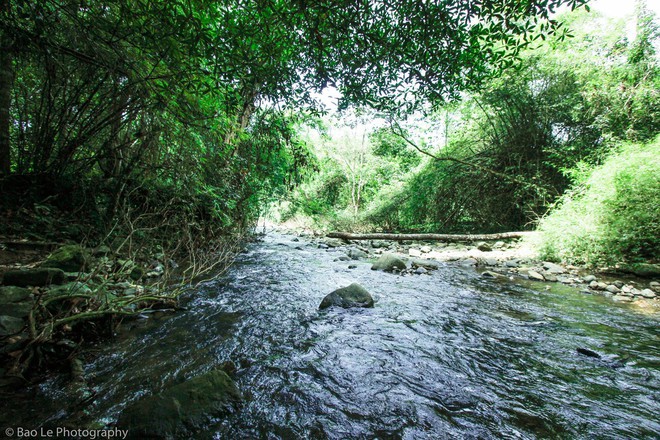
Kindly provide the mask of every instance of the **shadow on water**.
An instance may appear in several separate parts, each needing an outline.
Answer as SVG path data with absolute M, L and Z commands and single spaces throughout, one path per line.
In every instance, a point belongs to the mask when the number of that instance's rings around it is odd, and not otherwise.
M 342 250 L 323 250 L 285 236 L 271 235 L 263 243 L 253 244 L 224 278 L 203 286 L 186 304 L 190 311 L 143 324 L 122 334 L 118 340 L 99 349 L 98 357 L 85 370 L 98 396 L 87 408 L 83 420 L 111 424 L 126 404 L 231 360 L 239 367 L 235 377 L 246 398 L 240 411 L 214 424 L 198 438 L 330 438 L 427 439 L 552 438 L 657 438 L 659 431 L 660 348 L 657 316 L 639 315 L 624 306 L 559 285 L 540 291 L 544 284 L 518 284 L 481 279 L 475 271 L 444 265 L 429 275 L 401 276 L 372 272 L 368 262 L 357 262 L 357 269 L 348 270 L 348 262 L 334 261 Z M 64 423 L 80 416 L 62 402 L 64 383 L 53 379 L 4 413 L 27 426 Z M 318 304 L 328 292 L 357 281 L 373 294 L 377 306 L 371 309 L 317 311 Z M 583 347 L 597 352 L 601 358 L 585 356 L 575 350 Z

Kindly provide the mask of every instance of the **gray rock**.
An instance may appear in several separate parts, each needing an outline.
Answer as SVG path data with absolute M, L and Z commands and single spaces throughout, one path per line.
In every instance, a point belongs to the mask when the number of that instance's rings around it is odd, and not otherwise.
M 5 286 L 0 288 L 0 304 L 13 303 L 20 302 L 31 298 L 31 290 L 26 288 L 14 286 Z
M 537 272 L 533 270 L 529 270 L 528 273 L 529 278 L 538 281 L 543 281 L 545 280 L 544 276 Z
M 432 248 L 429 246 L 425 245 L 420 248 L 420 251 L 423 253 L 427 253 L 431 252 Z
M 414 268 L 422 267 L 428 270 L 435 270 L 439 268 L 439 263 L 438 263 L 434 261 L 422 259 L 412 259 L 411 262 L 411 266 Z
M 2 310 L 1 314 L 17 318 L 24 318 L 28 316 L 33 307 L 33 302 L 30 300 L 21 302 L 2 304 L 1 306 Z
M 558 281 L 558 277 L 556 275 L 548 273 L 544 273 L 543 275 L 546 281 L 552 282 L 556 282 Z
M 7 336 L 12 335 L 18 333 L 23 329 L 24 325 L 24 320 L 13 316 L 1 315 L 0 318 L 0 336 Z
M 596 280 L 596 277 L 593 275 L 588 275 L 584 277 L 583 280 L 584 283 L 591 283 L 591 282 Z
M 476 266 L 478 262 L 477 261 L 476 259 L 472 258 L 469 258 L 459 261 L 459 264 L 462 266 L 467 267 Z
M 611 298 L 615 301 L 622 302 L 632 302 L 633 300 L 634 299 L 628 296 L 619 295 L 615 295 Z
M 322 301 L 318 309 L 325 309 L 334 306 L 345 308 L 358 307 L 369 308 L 374 306 L 374 301 L 369 292 L 357 283 L 354 283 L 350 285 L 336 290 L 327 295 Z
M 483 252 L 488 252 L 492 251 L 492 247 L 487 243 L 485 242 L 481 242 L 477 244 L 477 249 Z
M 241 401 L 241 394 L 233 381 L 224 371 L 217 369 L 172 387 L 159 394 L 141 399 L 126 408 L 120 416 L 117 425 L 120 429 L 128 430 L 129 438 L 137 439 L 142 438 L 190 438 L 192 434 L 199 431 L 218 418 L 233 412 Z
M 324 243 L 320 243 L 318 246 L 319 249 L 328 249 L 329 247 L 328 245 Z
M 611 293 L 616 294 L 620 293 L 620 289 L 617 286 L 613 284 L 609 285 L 607 285 L 605 290 Z
M 337 260 L 334 261 L 349 261 L 352 259 L 347 255 L 342 255 L 335 259 Z
M 656 297 L 657 296 L 655 292 L 653 290 L 649 289 L 644 289 L 639 293 L 645 298 L 652 299 Z
M 621 280 L 617 280 L 612 283 L 613 284 L 618 288 L 620 289 L 624 286 L 624 282 L 620 281 Z
M 557 275 L 558 274 L 562 274 L 566 273 L 566 269 L 563 267 L 559 265 L 549 262 L 544 262 L 543 265 L 544 268 L 548 273 Z
M 488 257 L 489 258 L 484 258 L 483 261 L 486 266 L 497 266 L 499 262 L 498 261 L 496 258 Z
M 505 247 L 505 243 L 502 241 L 498 241 L 494 243 L 493 248 L 496 249 L 500 249 Z
M 519 267 L 519 262 L 516 260 L 508 260 L 504 263 L 506 267 L 515 268 Z
M 425 274 L 429 271 L 423 267 L 419 266 L 421 267 L 417 267 L 417 269 L 415 271 L 416 274 Z
M 406 269 L 406 263 L 402 260 L 391 254 L 385 253 L 372 265 L 371 270 L 379 270 L 387 272 L 391 272 L 395 270 L 401 271 Z
M 357 267 L 357 265 L 353 264 L 352 264 L 348 266 L 348 269 L 356 269 Z
M 20 287 L 33 286 L 37 287 L 63 283 L 65 279 L 65 274 L 61 269 L 49 268 L 35 268 L 37 269 L 14 270 L 8 271 L 4 274 L 3 281 L 4 285 L 18 286 Z
M 350 248 L 347 253 L 348 257 L 354 260 L 356 260 L 363 259 L 368 257 L 368 255 L 365 251 L 355 248 Z
M 653 281 L 649 283 L 649 285 L 650 289 L 657 293 L 660 293 L 660 282 Z
M 85 270 L 89 259 L 89 256 L 86 250 L 80 245 L 65 245 L 58 249 L 49 256 L 45 262 L 41 264 L 41 267 L 61 269 L 66 272 L 79 272 Z
M 417 249 L 412 248 L 408 250 L 408 254 L 412 257 L 421 257 L 422 253 L 421 251 Z

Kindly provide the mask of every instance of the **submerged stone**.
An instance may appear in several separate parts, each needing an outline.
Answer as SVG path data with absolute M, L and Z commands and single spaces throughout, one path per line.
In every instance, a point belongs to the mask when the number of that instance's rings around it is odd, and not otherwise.
M 216 369 L 170 388 L 159 394 L 141 399 L 126 408 L 120 416 L 117 425 L 120 429 L 128 429 L 128 438 L 142 439 L 147 438 L 165 439 L 172 438 L 188 438 L 215 419 L 231 412 L 235 409 L 242 399 L 241 394 L 233 380 L 222 369 Z
M 369 292 L 357 283 L 354 283 L 348 286 L 338 289 L 332 292 L 325 297 L 320 304 L 319 309 L 325 309 L 334 306 L 345 308 L 359 307 L 366 308 L 374 307 L 374 301 Z

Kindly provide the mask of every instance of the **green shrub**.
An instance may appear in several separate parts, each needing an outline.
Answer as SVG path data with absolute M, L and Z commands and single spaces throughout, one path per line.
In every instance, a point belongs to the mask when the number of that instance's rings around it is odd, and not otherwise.
M 590 265 L 612 264 L 623 261 L 631 263 L 657 259 L 660 251 L 660 136 L 648 144 L 628 144 L 621 147 L 620 152 L 611 156 L 600 166 L 594 168 L 585 181 L 564 195 L 558 207 L 542 220 L 539 227 L 541 234 L 540 248 L 542 257 L 553 260 Z

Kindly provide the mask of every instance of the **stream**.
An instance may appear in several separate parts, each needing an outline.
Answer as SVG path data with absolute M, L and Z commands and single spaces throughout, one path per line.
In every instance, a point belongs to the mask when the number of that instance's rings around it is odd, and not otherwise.
M 230 361 L 237 366 L 235 379 L 245 398 L 242 408 L 196 435 L 200 439 L 533 439 L 537 438 L 596 439 L 660 439 L 660 316 L 636 312 L 631 307 L 563 285 L 484 279 L 473 269 L 444 264 L 428 274 L 404 276 L 371 271 L 369 261 L 335 262 L 342 249 L 319 249 L 316 243 L 274 233 L 249 246 L 224 277 L 202 285 L 197 293 L 184 299 L 185 312 L 127 323 L 117 339 L 96 347 L 93 359 L 84 369 L 97 397 L 84 408 L 86 423 L 112 424 L 126 404 Z M 66 383 L 60 377 L 41 384 L 32 394 L 2 403 L 3 418 L 22 426 L 63 425 L 80 415 L 80 410 L 67 405 Z M 318 305 L 327 293 L 357 281 L 372 294 L 376 302 L 374 309 L 330 309 L 319 312 Z M 600 353 L 600 359 L 578 353 L 578 347 Z

